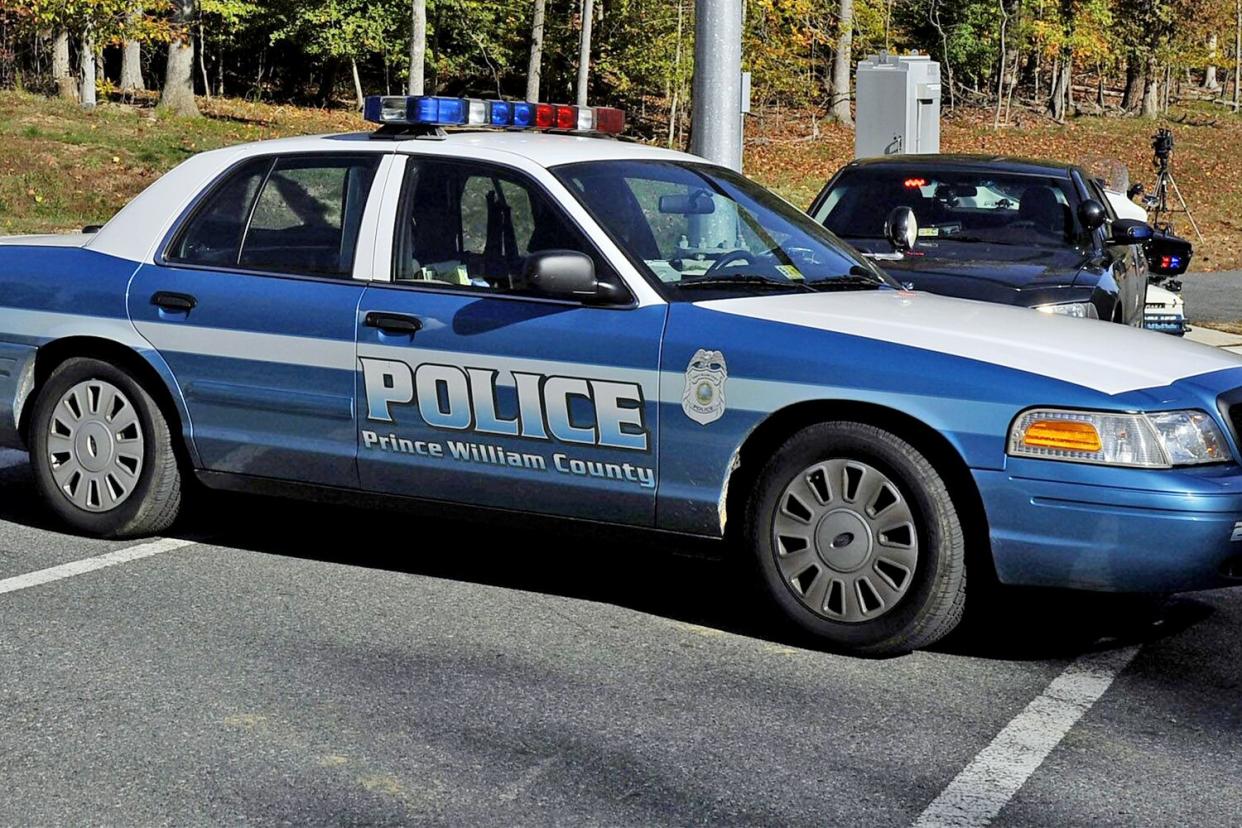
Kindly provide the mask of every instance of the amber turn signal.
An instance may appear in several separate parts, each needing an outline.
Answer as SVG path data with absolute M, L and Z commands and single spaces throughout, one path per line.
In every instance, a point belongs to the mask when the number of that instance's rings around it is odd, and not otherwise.
M 1036 420 L 1028 424 L 1022 436 L 1022 441 L 1026 446 L 1094 453 L 1100 451 L 1103 445 L 1099 432 L 1092 423 L 1082 421 L 1050 419 L 1046 420 Z

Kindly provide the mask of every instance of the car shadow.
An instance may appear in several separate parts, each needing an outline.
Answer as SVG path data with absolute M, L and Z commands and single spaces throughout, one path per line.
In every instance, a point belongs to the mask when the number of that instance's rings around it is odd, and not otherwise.
M 184 539 L 260 553 L 459 581 L 606 603 L 665 618 L 810 650 L 824 650 L 823 644 L 792 631 L 772 615 L 745 567 L 723 544 L 676 536 L 666 536 L 570 521 L 421 504 L 381 509 L 212 492 L 196 492 L 190 511 L 173 534 Z M 1184 595 L 1169 600 L 1060 591 L 992 588 L 970 605 L 962 628 L 930 650 L 967 657 L 1014 661 L 1074 658 L 1086 652 L 1155 640 L 1178 634 L 1209 617 L 1211 607 Z M 0 469 L 0 519 L 44 531 L 64 531 L 40 504 L 26 464 Z

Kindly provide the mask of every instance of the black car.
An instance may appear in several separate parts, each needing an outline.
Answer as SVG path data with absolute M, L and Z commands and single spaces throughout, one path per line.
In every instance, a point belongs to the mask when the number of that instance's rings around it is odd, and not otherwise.
M 1145 222 L 1117 217 L 1099 183 L 1075 166 L 991 156 L 949 155 L 902 155 L 854 161 L 837 172 L 813 203 L 809 213 L 830 230 L 872 258 L 900 282 L 920 291 L 1035 308 L 1047 312 L 1138 326 L 1143 325 L 1148 269 L 1146 245 L 1154 233 Z

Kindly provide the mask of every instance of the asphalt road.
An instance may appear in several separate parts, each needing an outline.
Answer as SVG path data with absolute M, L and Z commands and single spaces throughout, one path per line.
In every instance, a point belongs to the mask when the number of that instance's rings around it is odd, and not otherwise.
M 0 452 L 0 780 L 0 824 L 225 824 L 910 825 L 1036 698 L 1057 698 L 1048 687 L 1086 652 L 1108 657 L 1141 647 L 999 811 L 998 825 L 1236 825 L 1242 812 L 1242 593 L 1215 592 L 1177 598 L 1161 608 L 1051 593 L 1011 594 L 969 635 L 934 650 L 883 661 L 858 660 L 810 649 L 767 624 L 729 566 L 682 544 L 609 538 L 592 531 L 454 521 L 425 515 L 329 508 L 247 498 L 212 498 L 178 535 L 193 544 L 150 557 L 6 593 L 3 585 L 30 573 L 136 546 L 80 539 L 54 531 L 33 500 L 28 470 L 18 454 Z
M 1190 322 L 1242 322 L 1242 271 L 1221 271 L 1212 273 L 1191 273 L 1182 277 L 1183 287 L 1182 293 L 1186 301 L 1186 315 Z

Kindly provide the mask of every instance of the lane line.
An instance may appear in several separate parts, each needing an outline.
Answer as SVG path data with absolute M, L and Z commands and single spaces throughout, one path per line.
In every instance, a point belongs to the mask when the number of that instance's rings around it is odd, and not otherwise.
M 1074 661 L 976 756 L 923 812 L 914 823 L 915 828 L 982 826 L 992 821 L 1078 721 L 1107 690 L 1114 680 L 1131 662 L 1140 650 L 1139 645 L 1085 655 Z
M 135 546 L 5 579 L 0 580 L 0 594 L 13 592 L 84 574 L 105 568 L 140 560 L 194 545 L 194 541 L 164 538 Z

